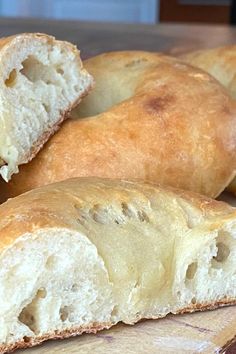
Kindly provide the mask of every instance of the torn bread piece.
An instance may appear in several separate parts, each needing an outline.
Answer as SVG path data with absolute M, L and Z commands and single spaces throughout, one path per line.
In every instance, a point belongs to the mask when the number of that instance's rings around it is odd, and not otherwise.
M 51 338 L 63 338 L 87 332 L 96 332 L 104 328 L 108 328 L 119 322 L 133 324 L 143 318 L 155 319 L 163 317 L 170 313 L 175 314 L 215 308 L 236 303 L 236 209 L 222 202 L 218 202 L 189 192 L 172 189 L 167 189 L 147 183 L 93 178 L 76 178 L 37 189 L 10 200 L 0 207 L 0 352 L 6 352 L 17 348 L 33 346 Z
M 93 83 L 93 79 L 82 66 L 79 53 L 76 47 L 69 43 L 56 40 L 52 37 L 44 34 L 25 33 L 6 38 L 0 39 L 0 62 L 1 66 L 0 81 L 0 174 L 5 181 L 9 180 L 12 174 L 18 172 L 18 166 L 31 160 L 37 153 L 52 134 L 58 129 L 59 125 L 66 117 L 67 112 L 71 110 L 89 90 Z

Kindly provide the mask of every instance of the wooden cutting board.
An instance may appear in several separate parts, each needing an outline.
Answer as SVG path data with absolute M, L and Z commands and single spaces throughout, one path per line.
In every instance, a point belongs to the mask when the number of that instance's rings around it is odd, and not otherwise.
M 51 341 L 33 349 L 17 351 L 17 354 L 57 354 L 61 353 L 70 354 L 116 354 L 120 353 L 129 354 L 148 354 L 173 353 L 177 354 L 192 353 L 202 353 L 211 354 L 224 352 L 223 348 L 232 341 L 236 333 L 236 307 L 227 307 L 216 310 L 200 313 L 189 314 L 178 316 L 167 316 L 167 318 L 159 320 L 150 320 L 144 321 L 132 326 L 119 325 L 109 330 L 100 332 L 95 335 L 83 335 L 71 339 L 60 341 Z
M 61 353 L 68 354 L 116 354 L 120 353 L 129 354 L 155 354 L 170 353 L 180 354 L 203 353 L 208 354 L 219 353 L 225 353 L 226 348 L 236 340 L 236 306 L 219 308 L 213 311 L 175 316 L 171 315 L 159 320 L 147 320 L 139 323 L 133 326 L 118 325 L 109 330 L 99 332 L 95 335 L 92 334 L 79 336 L 71 339 L 60 341 L 49 341 L 38 347 L 31 349 L 17 351 L 17 354 L 57 354 Z M 236 206 L 236 199 L 226 193 L 220 198 Z M 236 353 L 236 346 L 230 352 L 230 354 Z

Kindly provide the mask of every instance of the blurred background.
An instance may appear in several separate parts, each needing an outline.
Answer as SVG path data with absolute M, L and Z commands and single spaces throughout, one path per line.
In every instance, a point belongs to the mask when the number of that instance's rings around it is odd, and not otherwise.
M 193 22 L 208 23 L 236 23 L 236 10 L 235 1 L 227 0 L 0 0 L 0 17 L 30 17 L 72 20 L 99 21 L 105 22 L 144 23 L 153 24 L 163 22 L 182 22 L 189 23 Z

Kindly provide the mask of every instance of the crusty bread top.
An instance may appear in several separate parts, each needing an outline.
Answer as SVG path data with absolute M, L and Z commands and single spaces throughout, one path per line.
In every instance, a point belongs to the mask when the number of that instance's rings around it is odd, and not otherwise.
M 111 179 L 89 178 L 74 178 L 33 190 L 9 200 L 0 206 L 0 250 L 10 245 L 23 234 L 45 227 L 67 227 L 84 231 L 84 228 L 92 227 L 93 222 L 119 224 L 119 219 L 115 220 L 115 215 L 120 215 L 121 221 L 123 216 L 136 218 L 138 222 L 145 222 L 147 217 L 149 218 L 151 213 L 159 210 L 161 205 L 160 223 L 165 228 L 170 220 L 163 219 L 162 210 L 169 211 L 170 217 L 180 225 L 191 228 L 208 220 L 215 221 L 215 228 L 219 227 L 226 221 L 236 218 L 236 209 L 223 202 L 216 201 L 194 193 L 171 188 L 164 188 L 160 186 L 143 182 Z M 114 220 L 111 220 L 112 216 L 112 208 L 114 208 Z M 106 213 L 106 208 L 110 209 L 110 214 Z M 90 227 L 87 216 L 90 220 Z
M 22 167 L 19 173 L 6 188 L 9 198 L 38 186 L 72 177 L 85 176 L 95 176 L 113 178 L 138 178 L 197 192 L 213 197 L 217 196 L 235 176 L 236 123 L 236 104 L 227 94 L 223 87 L 207 74 L 198 69 L 193 68 L 173 58 L 154 53 L 142 52 L 115 52 L 100 55 L 84 62 L 85 68 L 94 76 L 96 83 L 95 89 L 84 100 L 74 114 L 77 118 L 88 117 L 83 119 L 67 121 L 32 162 Z
M 190 64 L 200 68 L 204 70 L 210 74 L 217 79 L 220 83 L 226 87 L 230 95 L 235 99 L 236 97 L 236 46 L 234 45 L 210 49 L 205 49 L 192 52 L 186 54 L 181 56 L 184 61 Z M 236 180 L 234 179 L 232 183 L 227 187 L 232 193 L 236 194 Z
M 76 46 L 70 43 L 71 42 L 57 40 L 55 38 L 54 36 L 42 33 L 33 33 L 25 32 L 27 33 L 22 33 L 6 37 L 4 37 L 0 38 L 0 50 L 1 50 L 0 54 L 0 58 L 4 56 L 4 51 L 2 51 L 3 47 L 5 47 L 4 50 L 7 50 L 8 45 L 10 45 L 13 50 L 14 48 L 14 44 L 15 44 L 19 41 L 23 41 L 27 42 L 31 39 L 33 38 L 42 40 L 45 42 L 49 43 L 53 43 L 55 40 L 59 43 L 64 47 L 68 47 L 68 49 L 72 50 L 76 55 L 78 51 L 78 50 Z
M 234 45 L 210 49 L 204 49 L 184 54 L 180 58 L 188 63 L 204 70 L 209 73 L 219 81 L 223 85 L 229 90 L 229 92 L 233 98 L 236 98 L 236 46 Z

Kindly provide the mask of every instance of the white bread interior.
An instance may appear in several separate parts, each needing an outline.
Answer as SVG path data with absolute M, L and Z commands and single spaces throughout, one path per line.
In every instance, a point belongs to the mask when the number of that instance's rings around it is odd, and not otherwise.
M 5 351 L 35 345 L 48 338 L 66 337 L 84 332 L 95 332 L 100 329 L 109 327 L 121 321 L 128 324 L 132 324 L 143 318 L 159 318 L 171 313 L 191 312 L 235 303 L 236 295 L 236 209 L 222 202 L 218 202 L 193 194 L 142 183 L 112 180 L 77 178 L 41 188 L 12 199 L 0 206 L 0 350 Z
M 51 36 L 27 33 L 0 40 L 0 60 L 1 66 L 0 81 L 0 174 L 5 181 L 9 180 L 12 174 L 18 172 L 18 165 L 25 163 L 32 159 L 42 146 L 57 129 L 59 125 L 65 118 L 67 112 L 80 101 L 81 97 L 87 93 L 92 84 L 92 78 L 82 66 L 78 49 L 67 42 L 57 41 Z

